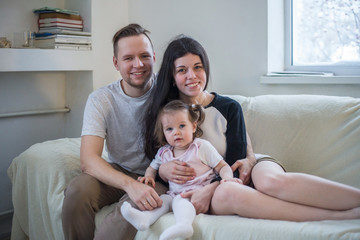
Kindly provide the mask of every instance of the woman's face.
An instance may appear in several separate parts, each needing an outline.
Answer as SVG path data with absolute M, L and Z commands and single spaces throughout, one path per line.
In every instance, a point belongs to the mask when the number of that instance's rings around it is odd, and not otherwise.
M 201 93 L 203 92 L 206 85 L 206 73 L 203 65 L 201 60 L 199 56 L 189 53 L 175 60 L 174 64 L 175 70 L 174 75 L 175 83 L 179 91 L 180 99 L 186 102 L 196 102 L 195 99 L 201 97 Z

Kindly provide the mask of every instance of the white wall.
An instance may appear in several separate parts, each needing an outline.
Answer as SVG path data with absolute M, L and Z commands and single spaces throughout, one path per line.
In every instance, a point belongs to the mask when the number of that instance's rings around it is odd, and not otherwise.
M 159 65 L 163 51 L 170 38 L 180 33 L 184 33 L 193 37 L 203 44 L 208 53 L 211 64 L 211 89 L 223 94 L 241 94 L 247 96 L 252 96 L 264 94 L 317 94 L 347 96 L 360 97 L 360 85 L 268 85 L 260 84 L 260 76 L 267 74 L 268 60 L 268 47 L 267 43 L 268 35 L 268 20 L 267 3 L 274 4 L 277 0 L 257 0 L 253 1 L 245 0 L 184 0 L 180 1 L 172 0 L 130 0 L 129 5 L 129 21 L 140 23 L 150 30 L 154 43 Z
M 64 114 L 54 114 L 50 115 L 43 115 L 13 118 L 0 118 L 0 191 L 2 198 L 0 205 L 0 213 L 12 209 L 11 198 L 11 185 L 6 173 L 12 159 L 33 144 L 37 142 L 60 137 L 64 137 Z M 43 73 L 43 74 L 23 72 L 18 74 L 6 73 L 0 73 L 0 113 L 3 113 L 41 109 L 62 108 L 65 106 L 65 97 L 64 78 L 62 73 Z
M 92 0 L 92 33 L 94 37 L 93 40 L 94 68 L 93 74 L 94 82 L 94 89 L 95 89 L 108 84 L 120 78 L 120 74 L 116 70 L 113 64 L 113 52 L 112 37 L 119 29 L 128 24 L 128 0 L 108 0 L 104 1 L 100 0 Z

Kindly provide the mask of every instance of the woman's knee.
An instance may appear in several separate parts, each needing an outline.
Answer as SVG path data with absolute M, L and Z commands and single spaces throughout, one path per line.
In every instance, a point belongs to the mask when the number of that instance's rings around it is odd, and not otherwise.
M 287 188 L 291 183 L 289 182 L 287 178 L 286 173 L 282 172 L 269 172 L 261 174 L 261 176 L 253 176 L 253 182 L 256 190 L 257 190 L 263 193 L 271 196 L 275 196 L 279 195 L 282 190 Z
M 230 184 L 226 182 L 219 185 L 216 189 L 213 196 L 212 201 L 221 202 L 227 201 L 229 196 L 230 198 L 231 196 L 231 184 Z
M 250 187 L 232 182 L 226 182 L 219 185 L 216 189 L 213 196 L 211 203 L 211 212 L 217 214 L 234 214 L 238 204 L 241 202 L 243 204 L 247 202 L 248 195 L 246 190 Z

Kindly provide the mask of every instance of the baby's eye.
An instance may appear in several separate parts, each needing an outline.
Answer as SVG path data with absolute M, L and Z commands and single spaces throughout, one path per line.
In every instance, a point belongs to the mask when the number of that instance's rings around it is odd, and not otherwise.
M 173 128 L 166 128 L 165 131 L 172 131 Z
M 186 125 L 185 124 L 181 124 L 180 127 L 181 129 L 185 127 Z

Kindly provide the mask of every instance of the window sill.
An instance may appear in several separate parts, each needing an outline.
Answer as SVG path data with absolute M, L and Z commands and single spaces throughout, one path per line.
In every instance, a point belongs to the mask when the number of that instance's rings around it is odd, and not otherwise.
M 360 76 L 302 76 L 298 77 L 290 76 L 275 77 L 269 76 L 261 76 L 260 81 L 261 84 L 360 84 Z

